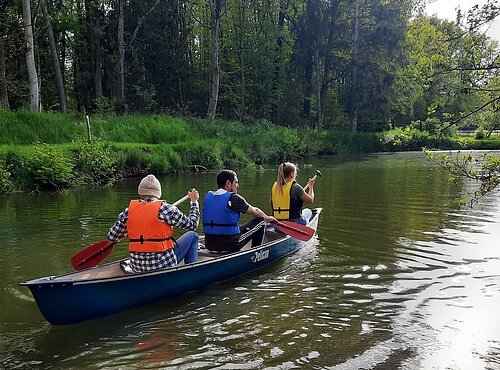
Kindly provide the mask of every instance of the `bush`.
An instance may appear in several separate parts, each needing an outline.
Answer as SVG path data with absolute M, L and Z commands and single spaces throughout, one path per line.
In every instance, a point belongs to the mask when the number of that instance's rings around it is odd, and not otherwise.
M 422 131 L 411 125 L 404 128 L 397 128 L 383 133 L 383 135 L 380 140 L 386 149 L 390 151 L 395 150 L 421 150 L 425 145 L 427 141 L 428 134 L 426 131 Z
M 198 140 L 200 141 L 178 144 L 172 147 L 182 158 L 188 165 L 202 165 L 207 168 L 212 169 L 221 168 L 223 163 L 222 152 L 220 145 L 217 141 L 209 140 Z
M 63 151 L 45 144 L 37 144 L 34 149 L 34 156 L 27 161 L 28 168 L 32 175 L 32 181 L 31 186 L 44 189 L 58 189 L 70 185 L 73 179 L 72 168 L 73 170 L 73 165 L 68 157 L 63 152 Z
M 13 186 L 11 177 L 11 173 L 6 169 L 5 163 L 0 163 L 0 193 L 4 193 L 9 191 L 12 190 Z
M 100 116 L 114 116 L 115 114 L 116 106 L 116 102 L 114 99 L 110 99 L 105 97 L 99 97 L 94 100 L 95 109 L 95 113 Z
M 481 140 L 485 138 L 485 134 L 483 129 L 482 128 L 478 128 L 475 132 L 475 139 L 477 140 Z
M 80 184 L 112 184 L 117 178 L 116 172 L 118 160 L 116 152 L 110 144 L 99 140 L 95 140 L 91 142 L 85 141 L 77 142 L 75 147 L 72 151 L 74 164 L 75 178 L 76 182 Z

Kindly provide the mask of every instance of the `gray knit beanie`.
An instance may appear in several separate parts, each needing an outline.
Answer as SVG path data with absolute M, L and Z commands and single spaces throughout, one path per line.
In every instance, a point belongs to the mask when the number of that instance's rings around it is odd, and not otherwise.
M 153 175 L 148 175 L 142 179 L 138 187 L 138 194 L 141 196 L 153 196 L 157 198 L 161 198 L 161 185 L 158 179 Z

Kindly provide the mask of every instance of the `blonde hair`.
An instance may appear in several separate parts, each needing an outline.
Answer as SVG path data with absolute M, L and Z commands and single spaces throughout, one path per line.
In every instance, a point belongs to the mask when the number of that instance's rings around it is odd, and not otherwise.
M 296 167 L 293 163 L 287 162 L 279 165 L 278 169 L 277 184 L 278 189 L 278 193 L 283 194 L 283 189 L 286 184 L 286 179 L 291 173 L 296 172 Z

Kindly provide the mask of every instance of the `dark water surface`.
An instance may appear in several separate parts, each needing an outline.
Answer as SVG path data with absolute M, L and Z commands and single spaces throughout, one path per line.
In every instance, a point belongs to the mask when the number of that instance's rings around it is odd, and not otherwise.
M 469 182 L 455 186 L 447 181 L 448 174 L 428 161 L 419 153 L 341 157 L 304 162 L 301 184 L 319 167 L 323 174 L 316 187 L 316 205 L 324 208 L 318 230 L 318 238 L 313 245 L 261 271 L 208 287 L 202 291 L 98 320 L 69 326 L 51 326 L 42 317 L 27 288 L 17 286 L 19 282 L 42 276 L 62 274 L 71 270 L 70 257 L 76 252 L 104 238 L 116 216 L 136 193 L 138 179 L 128 180 L 110 189 L 80 189 L 63 194 L 0 196 L 0 368 L 57 368 L 302 369 L 312 368 L 347 369 L 500 369 L 500 193 L 491 194 L 473 209 L 457 210 L 454 198 L 472 189 Z M 240 193 L 252 203 L 267 210 L 267 199 L 275 174 L 275 168 L 256 173 L 240 173 Z M 182 197 L 188 187 L 195 186 L 202 193 L 215 187 L 214 173 L 163 178 L 164 196 L 172 201 Z M 119 243 L 110 257 L 117 259 L 126 256 L 126 243 Z

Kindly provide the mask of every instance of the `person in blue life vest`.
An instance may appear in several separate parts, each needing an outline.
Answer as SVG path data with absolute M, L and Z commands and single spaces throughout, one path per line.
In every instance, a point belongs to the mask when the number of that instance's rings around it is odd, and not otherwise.
M 305 226 L 312 216 L 312 212 L 309 208 L 302 209 L 304 203 L 312 204 L 314 200 L 314 180 L 308 179 L 308 191 L 307 193 L 301 185 L 296 182 L 297 168 L 293 163 L 287 162 L 279 165 L 278 172 L 277 181 L 273 184 L 269 201 L 275 218 L 279 220 L 288 220 L 297 222 Z
M 138 193 L 141 198 L 137 200 L 132 200 L 127 208 L 119 214 L 117 220 L 108 232 L 108 241 L 117 242 L 128 236 L 130 241 L 129 246 L 131 268 L 136 272 L 145 272 L 175 266 L 183 260 L 186 264 L 196 262 L 198 258 L 198 234 L 194 231 L 188 231 L 176 240 L 173 237 L 174 227 L 195 231 L 198 227 L 200 214 L 198 200 L 200 195 L 196 189 L 191 189 L 188 193 L 190 200 L 190 211 L 187 216 L 176 207 L 163 200 L 158 200 L 161 196 L 161 184 L 154 175 L 148 175 L 142 179 L 138 187 Z
M 203 230 L 205 235 L 205 247 L 209 250 L 213 252 L 225 253 L 238 251 L 251 240 L 253 247 L 262 244 L 266 223 L 273 223 L 277 221 L 274 217 L 266 215 L 262 210 L 249 204 L 238 192 L 239 184 L 237 174 L 231 170 L 226 169 L 219 172 L 217 176 L 217 182 L 218 190 L 208 192 L 205 197 L 202 213 Z M 247 214 L 255 218 L 239 227 L 240 214 Z

